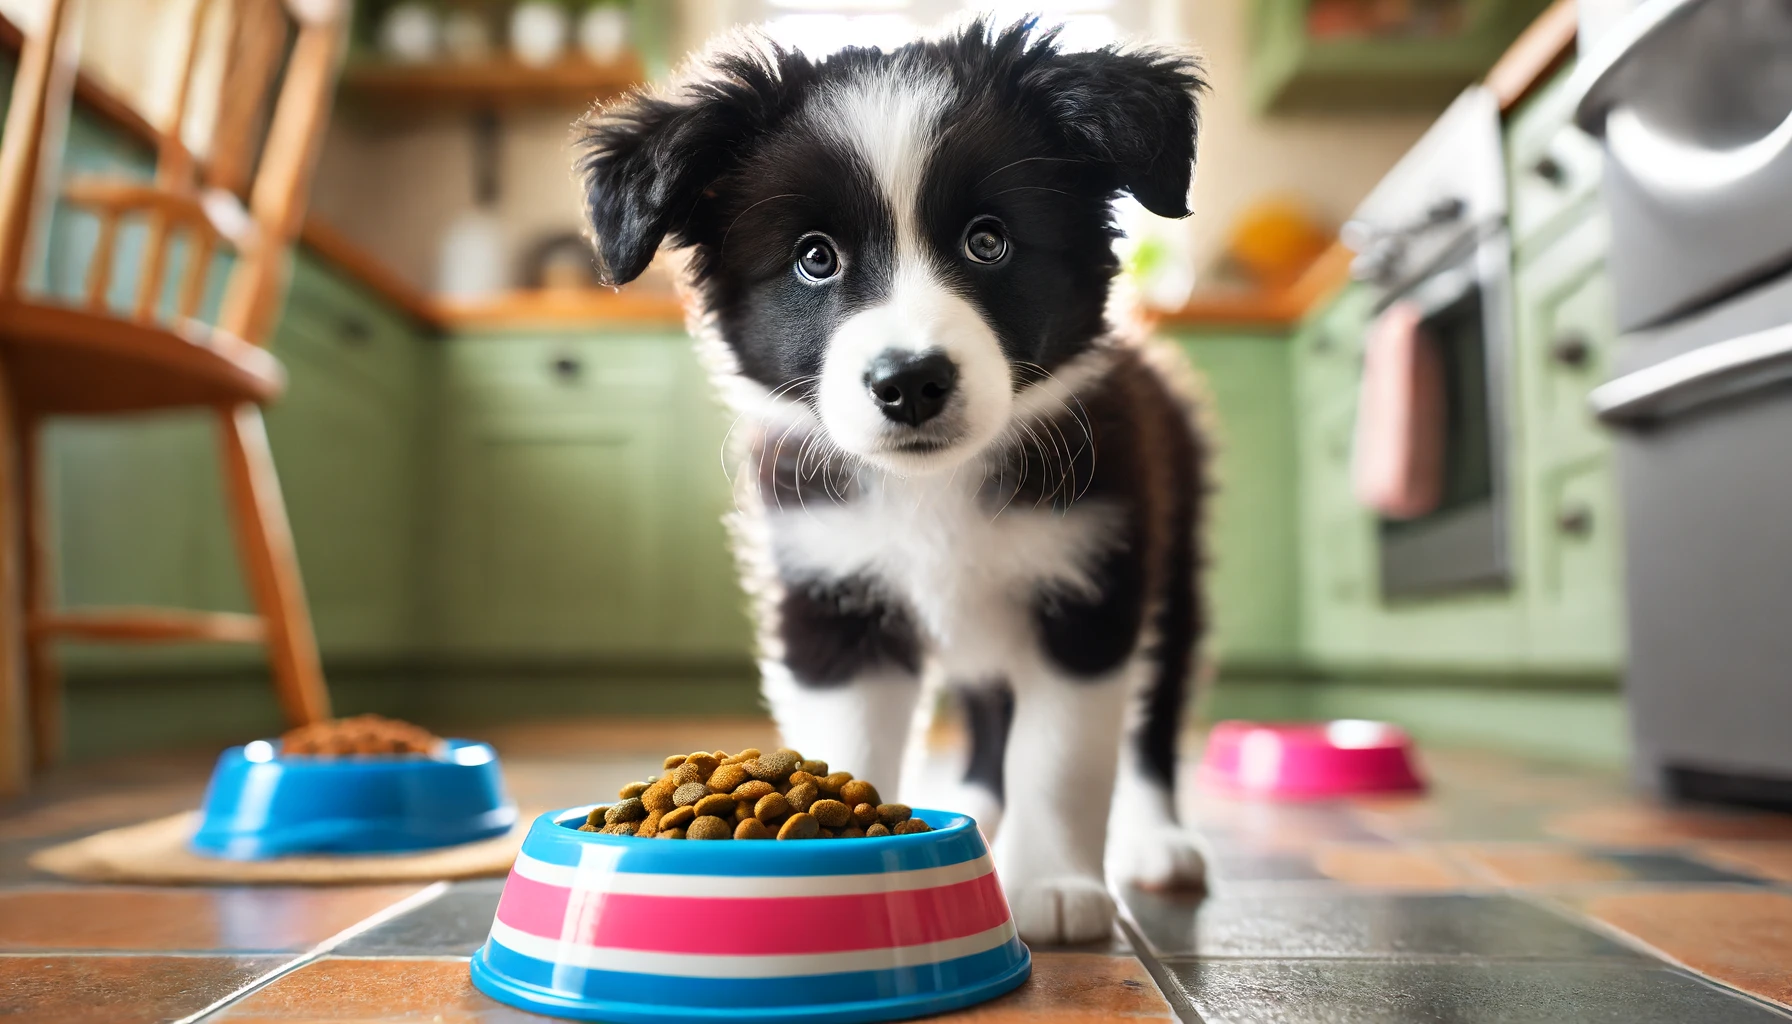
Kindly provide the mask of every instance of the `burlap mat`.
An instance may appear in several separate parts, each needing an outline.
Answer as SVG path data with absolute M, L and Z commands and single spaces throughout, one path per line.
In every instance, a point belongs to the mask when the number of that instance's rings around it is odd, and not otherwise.
M 237 861 L 204 857 L 191 852 L 186 844 L 198 825 L 199 813 L 192 811 L 108 831 L 39 851 L 28 859 L 36 869 L 79 881 L 156 884 L 336 884 L 451 879 L 501 875 L 508 871 L 526 833 L 539 811 L 524 810 L 511 832 L 479 842 L 415 853 L 347 856 L 293 856 L 260 861 Z

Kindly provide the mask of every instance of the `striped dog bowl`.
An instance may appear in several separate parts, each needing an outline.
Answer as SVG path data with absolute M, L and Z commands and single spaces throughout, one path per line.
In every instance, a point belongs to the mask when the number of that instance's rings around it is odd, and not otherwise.
M 1023 983 L 1030 970 L 1030 953 L 1019 939 L 985 844 L 972 819 L 945 812 L 917 810 L 936 830 L 923 834 L 837 841 L 660 841 L 577 831 L 589 807 L 545 814 L 534 822 L 505 886 L 488 940 L 471 961 L 472 981 L 482 992 L 511 1005 L 550 1015 L 617 1022 L 748 1020 L 884 1021 L 927 1015 L 986 1001 Z

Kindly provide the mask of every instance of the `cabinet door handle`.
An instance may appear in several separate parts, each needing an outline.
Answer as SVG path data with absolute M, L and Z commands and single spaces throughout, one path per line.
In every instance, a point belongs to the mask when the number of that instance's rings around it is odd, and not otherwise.
M 1565 167 L 1553 155 L 1545 154 L 1536 160 L 1531 167 L 1531 173 L 1551 186 L 1559 189 L 1565 186 L 1567 182 L 1567 173 Z
M 1556 524 L 1559 531 L 1567 536 L 1584 537 L 1591 532 L 1593 525 L 1593 515 L 1591 509 L 1583 504 L 1575 504 L 1562 509 L 1557 515 Z
M 1686 352 L 1595 387 L 1588 397 L 1594 415 L 1607 424 L 1623 426 L 1662 420 L 1732 396 L 1777 385 L 1792 378 L 1792 326 L 1780 326 L 1725 340 Z
M 550 365 L 554 375 L 562 381 L 571 381 L 577 379 L 582 373 L 582 363 L 577 357 L 570 355 L 560 355 L 553 359 Z
M 356 317 L 343 317 L 339 324 L 338 337 L 345 346 L 353 348 L 365 348 L 372 342 L 372 331 L 366 321 Z
M 1591 346 L 1586 336 L 1579 331 L 1571 331 L 1558 336 L 1550 345 L 1550 356 L 1555 362 L 1567 368 L 1577 370 L 1584 369 L 1590 361 Z

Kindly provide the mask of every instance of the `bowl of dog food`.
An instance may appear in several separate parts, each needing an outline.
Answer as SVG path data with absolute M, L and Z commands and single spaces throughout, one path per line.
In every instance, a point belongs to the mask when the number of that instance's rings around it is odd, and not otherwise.
M 217 761 L 204 799 L 201 824 L 189 844 L 196 853 L 227 859 L 256 860 L 290 855 L 395 853 L 451 846 L 504 834 L 517 822 L 517 809 L 507 792 L 498 758 L 490 745 L 470 740 L 437 737 L 410 723 L 369 715 L 312 724 L 270 740 L 259 740 L 225 750 Z
M 1417 791 L 1425 787 L 1416 768 L 1412 741 L 1406 732 L 1387 722 L 1344 719 L 1324 722 L 1281 722 L 1221 721 L 1212 728 L 1196 779 L 1203 788 L 1226 795 L 1275 799 L 1325 799 L 1360 794 Z
M 1030 972 L 1030 953 L 1019 938 L 983 838 L 970 817 L 882 801 L 872 784 L 790 750 L 674 754 L 660 776 L 623 787 L 614 803 L 553 811 L 534 821 L 505 885 L 488 940 L 471 960 L 472 981 L 483 993 L 512 1006 L 553 1016 L 617 1022 L 808 1021 L 866 1022 L 912 1018 L 973 1005 L 1020 986 Z

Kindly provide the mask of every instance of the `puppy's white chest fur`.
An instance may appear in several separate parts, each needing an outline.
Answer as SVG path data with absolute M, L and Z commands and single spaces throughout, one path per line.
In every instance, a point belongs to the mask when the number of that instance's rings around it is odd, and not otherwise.
M 1011 507 L 997 512 L 977 497 L 978 478 L 967 470 L 961 474 L 907 478 L 868 474 L 850 503 L 770 511 L 768 523 L 777 562 L 790 577 L 829 580 L 863 577 L 908 607 L 935 657 L 950 675 L 968 680 L 1002 677 L 1037 657 L 1031 612 L 1042 595 L 1095 595 L 1091 569 L 1114 542 L 1117 509 L 1098 503 L 1083 503 L 1067 513 Z

